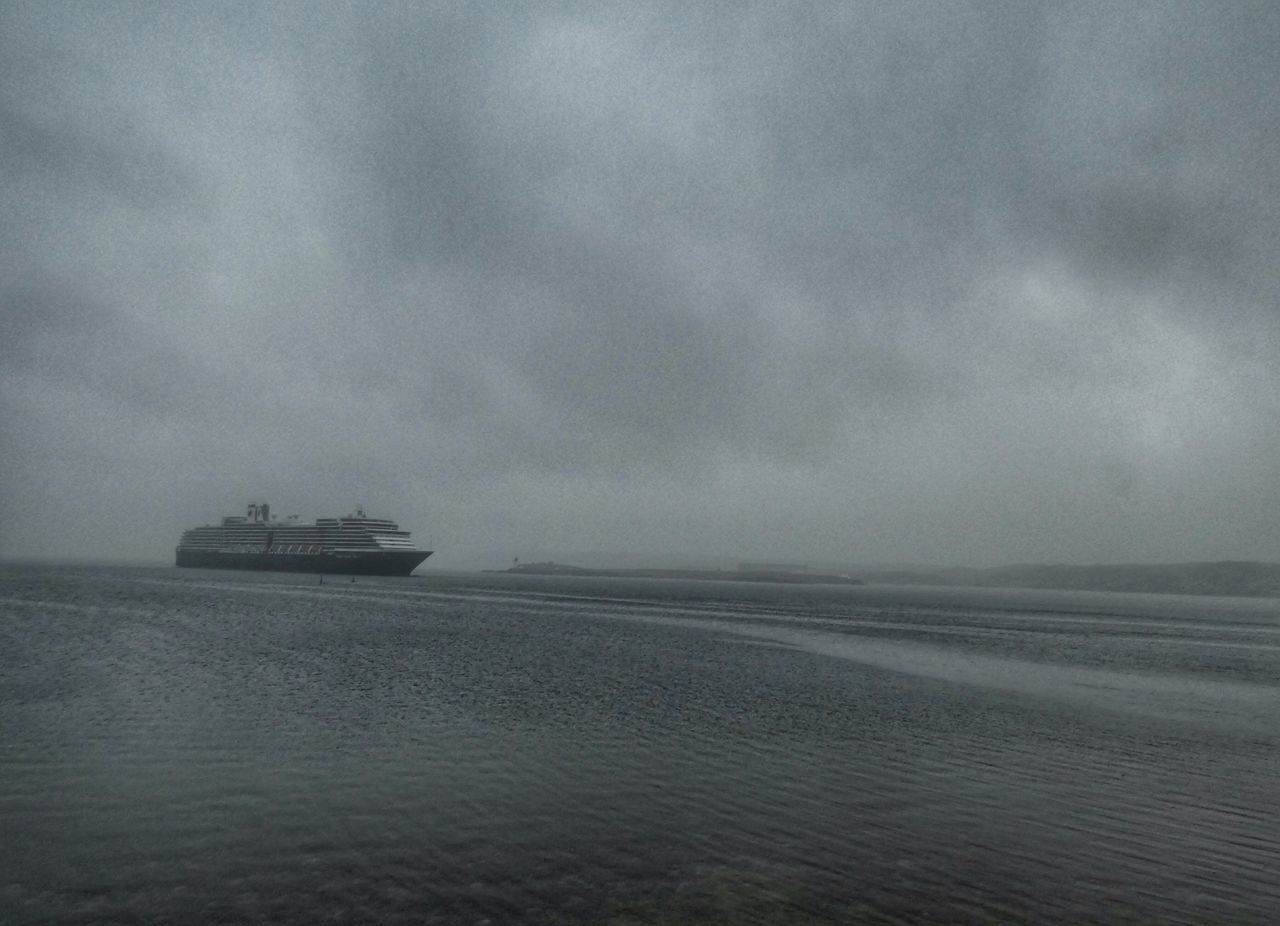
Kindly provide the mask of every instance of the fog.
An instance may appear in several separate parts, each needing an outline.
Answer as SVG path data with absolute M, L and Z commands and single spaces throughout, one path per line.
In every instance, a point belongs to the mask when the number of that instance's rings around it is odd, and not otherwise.
M 182 529 L 242 511 L 250 499 L 308 518 L 364 509 L 400 521 L 445 569 L 590 555 L 668 563 L 704 557 L 818 563 L 1140 562 L 1280 558 L 1280 156 L 1275 97 L 1280 78 L 1280 6 L 1271 3 L 501 4 L 6 4 L 0 22 L 0 556 L 166 559 Z

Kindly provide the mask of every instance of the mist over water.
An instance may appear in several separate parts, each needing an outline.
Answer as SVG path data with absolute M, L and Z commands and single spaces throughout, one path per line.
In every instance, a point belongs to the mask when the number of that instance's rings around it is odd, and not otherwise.
M 820 587 L 466 575 L 316 584 L 308 577 L 172 570 L 36 567 L 0 566 L 0 921 L 41 923 L 151 921 L 640 923 L 647 922 L 1271 922 L 1280 902 L 1274 874 L 1280 859 L 1280 605 L 1277 601 L 995 590 Z

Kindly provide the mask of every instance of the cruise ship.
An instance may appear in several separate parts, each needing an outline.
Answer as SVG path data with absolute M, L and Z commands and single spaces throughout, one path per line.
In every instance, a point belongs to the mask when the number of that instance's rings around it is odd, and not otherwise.
M 244 516 L 223 516 L 221 524 L 196 527 L 182 533 L 174 559 L 178 567 L 239 569 L 353 575 L 407 576 L 433 552 L 418 549 L 410 539 L 410 533 L 389 520 L 368 517 L 362 509 L 343 517 L 318 519 L 310 523 L 300 522 L 295 514 L 282 521 L 271 514 L 269 504 L 250 503 Z

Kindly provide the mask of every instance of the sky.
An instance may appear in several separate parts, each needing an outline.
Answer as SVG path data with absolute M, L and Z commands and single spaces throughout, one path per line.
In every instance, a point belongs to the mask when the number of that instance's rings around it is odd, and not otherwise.
M 596 557 L 662 565 L 703 560 L 875 564 L 1107 563 L 1280 558 L 1280 5 L 1273 3 L 350 3 L 86 4 L 3 0 L 0 24 L 0 556 L 166 560 L 183 529 L 241 512 L 254 499 L 307 519 L 365 510 L 401 522 L 445 569 Z

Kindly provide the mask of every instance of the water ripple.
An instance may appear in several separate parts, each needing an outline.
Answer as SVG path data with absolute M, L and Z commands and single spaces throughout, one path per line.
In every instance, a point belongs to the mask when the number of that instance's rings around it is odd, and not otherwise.
M 503 923 L 819 922 L 1270 923 L 1280 902 L 1274 875 L 1280 855 L 1278 607 L 1272 602 L 948 590 L 771 588 L 766 586 L 467 576 L 317 585 L 294 577 L 155 570 L 0 567 L 0 922 L 197 921 Z

